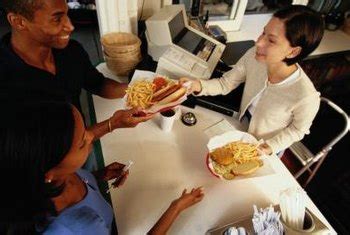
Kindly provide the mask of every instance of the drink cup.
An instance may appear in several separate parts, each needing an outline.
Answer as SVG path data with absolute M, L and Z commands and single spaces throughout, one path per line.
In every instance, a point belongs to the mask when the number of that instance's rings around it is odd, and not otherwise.
M 172 109 L 165 111 L 160 113 L 160 126 L 162 130 L 166 132 L 170 132 L 172 129 L 173 124 L 176 118 L 176 112 Z

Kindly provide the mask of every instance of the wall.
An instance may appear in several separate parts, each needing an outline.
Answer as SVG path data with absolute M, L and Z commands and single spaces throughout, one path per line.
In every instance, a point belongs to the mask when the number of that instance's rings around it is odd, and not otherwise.
M 137 35 L 137 22 L 138 0 L 97 0 L 96 3 L 97 12 L 99 24 L 100 31 L 101 35 L 110 32 L 131 32 Z
M 138 0 L 138 14 L 139 18 L 141 15 L 141 19 L 145 20 L 151 16 L 161 8 L 162 6 L 171 4 L 172 2 L 172 0 Z M 142 16 L 141 14 L 142 11 Z
M 97 0 L 96 5 L 98 18 L 100 31 L 102 35 L 109 32 L 131 32 L 135 34 L 139 33 L 138 32 L 137 25 L 138 19 L 146 19 L 151 16 L 163 6 L 171 4 L 173 0 Z

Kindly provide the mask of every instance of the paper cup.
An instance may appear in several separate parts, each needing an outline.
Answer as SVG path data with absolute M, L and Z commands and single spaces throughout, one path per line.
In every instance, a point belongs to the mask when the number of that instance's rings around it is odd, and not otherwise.
M 166 132 L 170 132 L 172 128 L 174 122 L 176 118 L 176 113 L 174 109 L 170 109 L 166 111 L 160 113 L 160 126 L 162 130 Z

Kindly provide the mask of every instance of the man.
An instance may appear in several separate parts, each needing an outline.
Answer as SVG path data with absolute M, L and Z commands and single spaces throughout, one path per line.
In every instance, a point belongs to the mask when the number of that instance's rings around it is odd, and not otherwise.
M 119 83 L 105 77 L 92 65 L 86 52 L 78 42 L 69 39 L 74 28 L 67 14 L 68 8 L 65 0 L 3 0 L 3 6 L 7 14 L 7 18 L 11 26 L 11 32 L 3 37 L 0 44 L 0 94 L 7 99 L 43 99 L 62 100 L 72 103 L 81 111 L 79 99 L 82 87 L 92 93 L 108 99 L 120 98 L 124 96 L 127 84 Z M 119 110 L 109 119 L 90 128 L 96 139 L 117 128 L 132 127 L 151 118 L 150 116 L 144 117 L 136 117 L 137 110 Z

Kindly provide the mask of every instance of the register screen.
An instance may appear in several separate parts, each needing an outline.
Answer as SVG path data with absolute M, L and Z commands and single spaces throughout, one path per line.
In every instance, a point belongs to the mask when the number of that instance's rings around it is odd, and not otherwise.
M 175 37 L 177 37 L 185 27 L 184 19 L 183 18 L 182 11 L 176 15 L 169 23 L 169 27 L 171 35 L 172 40 L 174 41 Z
M 183 13 L 181 10 L 169 23 L 169 28 L 171 36 L 173 43 L 202 59 L 205 61 L 208 61 L 211 54 L 217 45 L 207 40 L 196 33 L 189 30 L 185 27 L 184 16 L 183 18 Z
M 195 55 L 205 61 L 208 61 L 210 57 L 216 46 L 213 42 L 209 41 L 197 34 L 193 32 L 188 30 L 179 40 L 179 41 L 175 44 L 184 49 Z
M 202 39 L 202 37 L 197 34 L 196 34 L 191 31 L 187 31 L 186 33 L 176 44 L 186 50 L 192 53 L 193 55 L 195 52 L 195 50 L 200 43 Z

